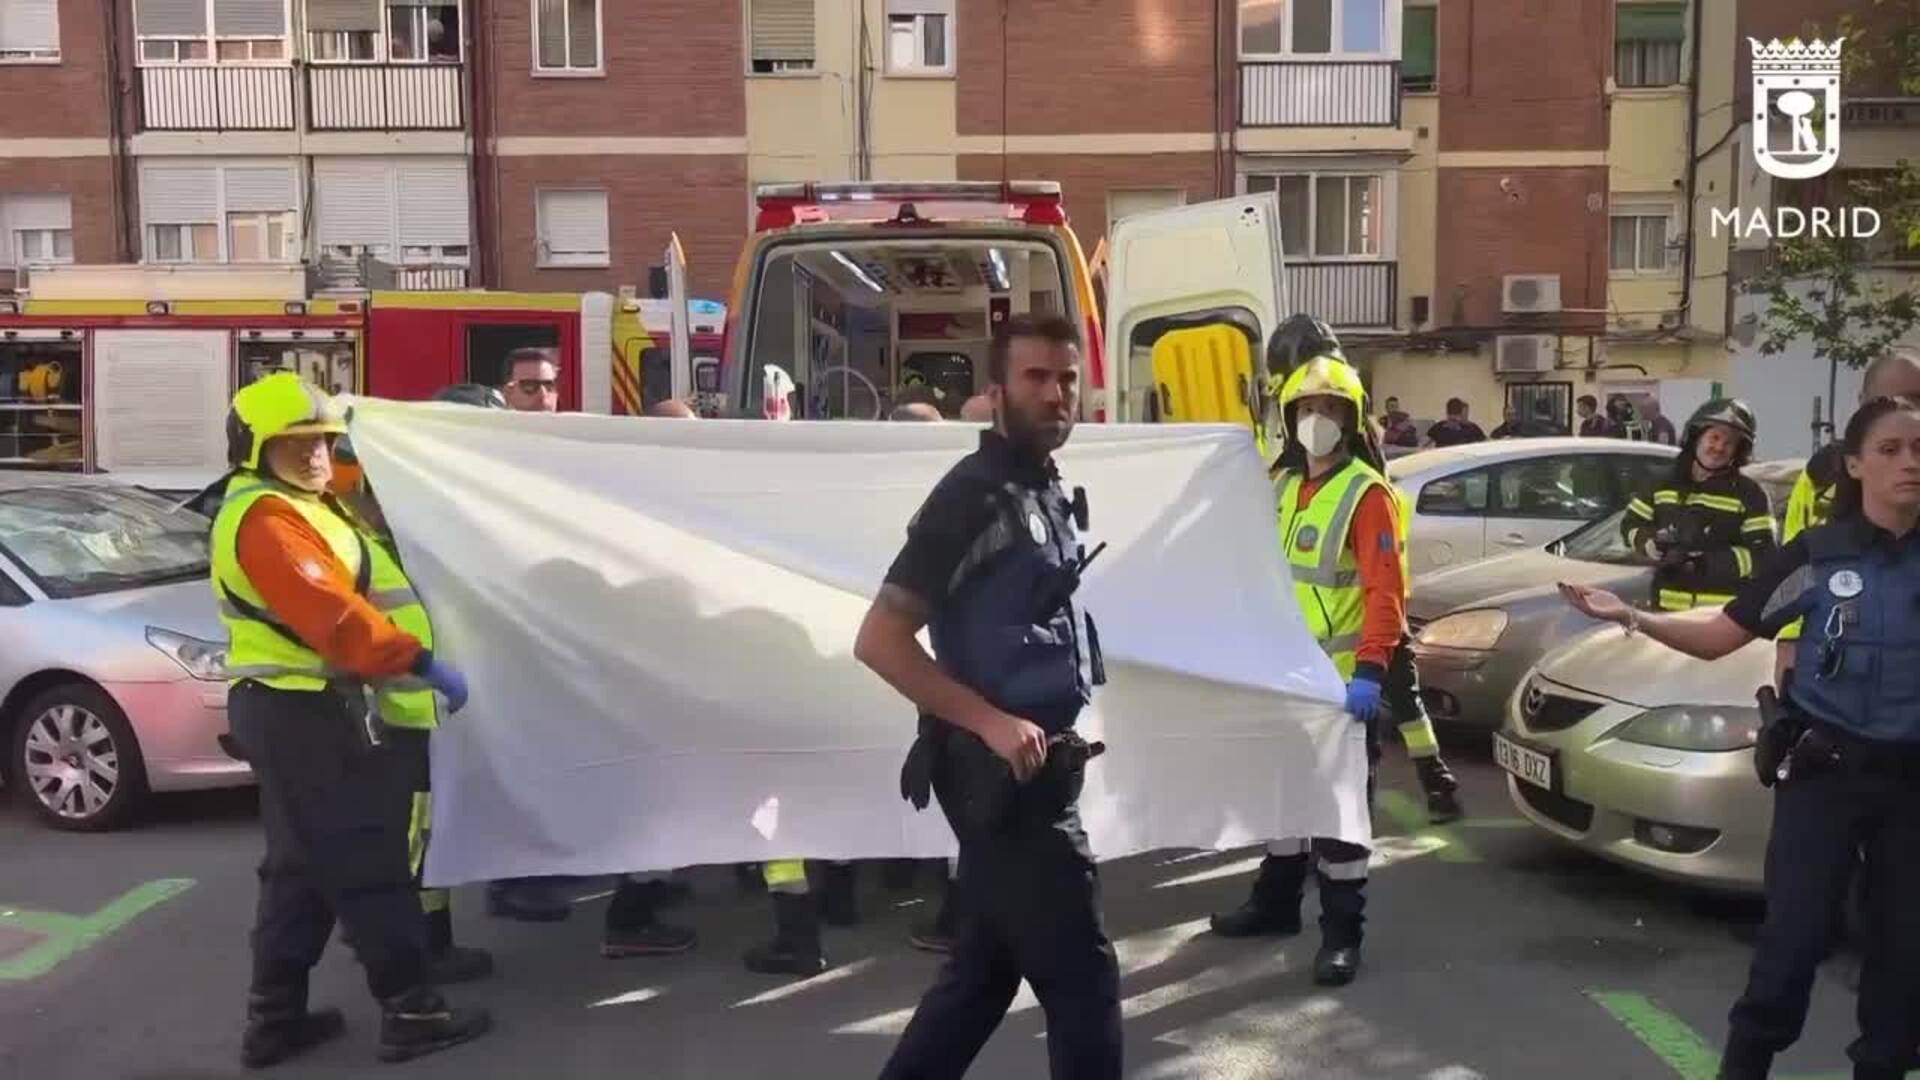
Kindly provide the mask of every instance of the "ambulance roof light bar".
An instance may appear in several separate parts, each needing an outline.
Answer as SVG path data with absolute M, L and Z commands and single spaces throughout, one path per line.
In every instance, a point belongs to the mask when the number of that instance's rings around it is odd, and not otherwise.
M 757 231 L 828 220 L 827 207 L 880 203 L 995 203 L 1015 207 L 1027 224 L 1065 224 L 1060 184 L 1050 181 L 954 181 L 946 182 L 816 182 L 764 184 L 756 186 Z

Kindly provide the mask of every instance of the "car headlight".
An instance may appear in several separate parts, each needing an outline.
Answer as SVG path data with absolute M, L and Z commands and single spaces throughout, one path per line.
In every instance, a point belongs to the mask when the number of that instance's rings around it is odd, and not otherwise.
M 1615 731 L 1615 736 L 1623 741 L 1675 750 L 1703 752 L 1729 752 L 1754 747 L 1762 720 L 1757 709 L 1746 707 L 1692 706 L 1671 706 L 1653 709 L 1636 716 Z
M 1483 651 L 1494 649 L 1508 624 L 1508 613 L 1499 609 L 1476 609 L 1448 614 L 1426 625 L 1415 638 L 1420 644 L 1431 647 Z
M 204 681 L 224 681 L 226 677 L 225 665 L 226 648 L 224 644 L 202 640 L 177 632 L 155 627 L 147 627 L 146 639 L 154 647 L 169 657 L 194 679 Z

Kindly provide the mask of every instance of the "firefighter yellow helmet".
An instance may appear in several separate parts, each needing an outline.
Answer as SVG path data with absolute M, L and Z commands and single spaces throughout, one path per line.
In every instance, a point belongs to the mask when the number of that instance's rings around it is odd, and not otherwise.
M 235 468 L 257 470 L 261 467 L 261 454 L 265 443 L 275 437 L 303 434 L 343 434 L 347 430 L 342 410 L 321 390 L 292 372 L 278 372 L 264 377 L 238 391 L 233 397 L 227 422 L 229 464 Z
M 1322 354 L 1295 368 L 1286 378 L 1277 395 L 1278 404 L 1284 413 L 1287 408 L 1303 398 L 1321 396 L 1332 396 L 1352 402 L 1356 424 L 1366 415 L 1366 393 L 1358 373 L 1340 358 Z

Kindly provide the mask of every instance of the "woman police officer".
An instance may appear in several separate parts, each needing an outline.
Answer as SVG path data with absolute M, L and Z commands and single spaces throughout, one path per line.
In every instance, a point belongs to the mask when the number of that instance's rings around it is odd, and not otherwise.
M 1920 400 L 1882 397 L 1863 406 L 1848 424 L 1832 520 L 1797 536 L 1713 618 L 1641 613 L 1606 592 L 1562 584 L 1563 595 L 1579 610 L 1703 660 L 1721 657 L 1800 618 L 1804 626 L 1789 686 L 1788 748 L 1775 772 L 1775 806 L 1766 866 L 1767 913 L 1745 992 L 1733 1009 L 1721 1076 L 1729 1080 L 1767 1076 L 1773 1057 L 1796 1041 L 1802 1030 L 1817 965 L 1826 954 L 1859 852 L 1864 852 L 1865 937 L 1858 1007 L 1860 1036 L 1850 1049 L 1856 1080 L 1892 1080 L 1915 1066 L 1920 1039 L 1920 787 L 1920 510 Z

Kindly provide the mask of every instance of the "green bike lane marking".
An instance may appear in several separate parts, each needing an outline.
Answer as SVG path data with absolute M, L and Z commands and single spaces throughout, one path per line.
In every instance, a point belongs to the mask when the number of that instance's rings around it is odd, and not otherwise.
M 1720 1062 L 1719 1051 L 1688 1024 L 1643 994 L 1589 990 L 1585 994 L 1629 1030 L 1650 1051 L 1683 1080 L 1715 1080 Z M 1799 1077 L 1782 1077 L 1781 1080 L 1846 1080 L 1852 1073 L 1842 1072 Z
M 15 956 L 0 961 L 0 982 L 17 982 L 42 977 L 76 954 L 95 945 L 124 928 L 141 915 L 194 886 L 195 880 L 172 878 L 149 881 L 126 892 L 91 914 L 80 916 L 61 913 L 0 906 L 0 927 L 24 931 L 42 939 Z
M 1522 828 L 1527 824 L 1523 819 L 1510 817 L 1496 818 L 1468 818 L 1438 826 L 1429 824 L 1425 807 L 1412 796 L 1398 790 L 1383 790 L 1376 793 L 1375 806 L 1395 827 L 1410 836 L 1426 839 L 1439 861 L 1458 864 L 1483 862 L 1481 857 L 1463 835 L 1463 830 L 1504 829 Z

